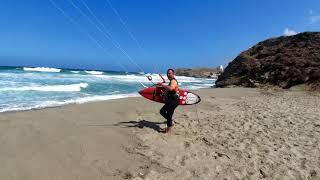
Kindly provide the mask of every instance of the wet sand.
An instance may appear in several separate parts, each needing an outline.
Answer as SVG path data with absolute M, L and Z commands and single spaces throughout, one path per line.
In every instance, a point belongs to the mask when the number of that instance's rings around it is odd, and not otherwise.
M 202 102 L 195 106 L 178 106 L 174 118 L 176 123 L 171 134 L 164 134 L 158 131 L 165 127 L 164 119 L 158 113 L 161 105 L 139 97 L 114 100 L 38 110 L 0 114 L 0 179 L 99 179 L 231 179 L 320 179 L 320 95 L 296 90 L 289 91 L 236 88 L 228 89 L 207 89 L 196 91 L 202 98 Z

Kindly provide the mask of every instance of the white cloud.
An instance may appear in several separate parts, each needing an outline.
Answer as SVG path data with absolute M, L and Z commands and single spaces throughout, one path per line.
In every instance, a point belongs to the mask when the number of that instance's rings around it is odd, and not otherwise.
M 319 22 L 320 22 L 320 17 L 319 13 L 318 13 L 315 11 L 311 9 L 309 9 L 309 21 L 310 25 L 315 24 Z
M 313 15 L 315 16 L 311 16 L 310 19 L 310 23 L 313 24 L 320 22 L 320 15 Z
M 311 8 L 309 11 L 310 16 L 311 15 L 315 14 L 314 13 L 314 12 Z
M 285 28 L 284 33 L 283 31 L 284 36 L 290 36 L 295 35 L 298 33 L 296 31 L 292 30 L 288 29 L 290 28 Z

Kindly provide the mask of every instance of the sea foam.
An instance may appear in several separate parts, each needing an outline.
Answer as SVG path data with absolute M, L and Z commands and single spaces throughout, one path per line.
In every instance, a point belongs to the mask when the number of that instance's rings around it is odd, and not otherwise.
M 57 107 L 69 104 L 81 104 L 89 102 L 103 101 L 108 100 L 125 98 L 130 97 L 135 97 L 140 96 L 136 93 L 131 93 L 129 94 L 123 94 L 107 95 L 103 95 L 97 96 L 99 95 L 94 96 L 78 98 L 62 101 L 47 101 L 39 103 L 34 105 L 28 106 L 27 107 L 23 106 L 19 107 L 20 106 L 10 107 L 0 109 L 0 113 L 2 112 L 23 111 L 35 109 L 41 109 L 51 107 Z
M 60 69 L 55 68 L 41 67 L 37 67 L 33 68 L 29 67 L 24 67 L 23 70 L 26 71 L 30 71 L 45 72 L 59 72 L 62 70 Z
M 84 71 L 88 74 L 97 75 L 101 75 L 105 72 L 97 71 Z
M 54 85 L 36 86 L 31 86 L 15 87 L 1 88 L 0 91 L 42 91 L 63 92 L 77 92 L 81 91 L 81 88 L 85 88 L 89 86 L 88 85 L 87 83 L 80 83 L 78 84 L 60 85 Z

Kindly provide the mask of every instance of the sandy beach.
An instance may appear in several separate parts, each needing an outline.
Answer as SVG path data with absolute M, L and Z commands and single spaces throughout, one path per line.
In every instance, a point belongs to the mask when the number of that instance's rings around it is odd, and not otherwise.
M 220 89 L 204 89 L 196 92 L 202 97 L 202 102 L 195 106 L 179 106 L 174 116 L 175 124 L 172 134 L 164 134 L 159 132 L 160 128 L 165 128 L 164 120 L 158 112 L 162 105 L 147 100 L 141 97 L 137 97 L 44 109 L 21 112 L 0 113 L 0 179 L 60 180 L 117 179 L 216 179 L 320 179 L 320 94 L 294 90 L 270 90 L 239 88 L 222 88 Z

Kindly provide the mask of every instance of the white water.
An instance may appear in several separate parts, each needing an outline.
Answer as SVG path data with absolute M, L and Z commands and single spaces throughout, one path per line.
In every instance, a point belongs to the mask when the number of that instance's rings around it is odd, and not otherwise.
M 62 70 L 60 69 L 54 68 L 42 67 L 38 67 L 32 68 L 28 67 L 24 67 L 23 70 L 26 71 L 31 71 L 46 72 L 59 72 Z
M 79 83 L 79 84 L 61 85 L 56 85 L 48 86 L 49 85 L 42 86 L 29 86 L 15 87 L 1 88 L 0 91 L 35 91 L 60 92 L 77 92 L 81 91 L 82 88 L 85 88 L 89 85 L 86 83 Z
M 98 71 L 85 71 L 86 73 L 94 75 L 100 75 L 104 74 L 104 72 Z

